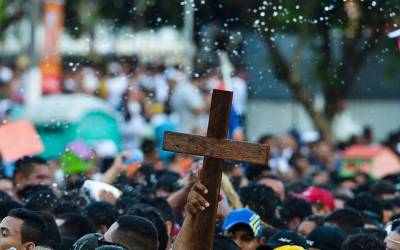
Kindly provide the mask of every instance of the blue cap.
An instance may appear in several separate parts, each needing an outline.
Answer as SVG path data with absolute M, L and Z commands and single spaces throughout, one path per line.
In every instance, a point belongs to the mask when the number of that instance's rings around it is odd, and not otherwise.
M 255 237 L 260 237 L 262 232 L 261 220 L 258 214 L 251 210 L 246 208 L 235 210 L 234 210 L 228 213 L 228 214 L 224 222 L 222 227 L 224 231 L 228 231 L 229 230 L 234 226 L 238 224 L 245 224 L 249 226 L 252 230 L 254 234 Z

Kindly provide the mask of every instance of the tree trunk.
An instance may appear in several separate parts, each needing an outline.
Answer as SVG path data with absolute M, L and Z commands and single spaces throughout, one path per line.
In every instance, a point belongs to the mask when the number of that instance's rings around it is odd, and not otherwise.
M 319 132 L 324 135 L 330 135 L 331 133 L 330 121 L 323 113 L 319 112 L 314 108 L 314 104 L 313 99 L 306 91 L 301 81 L 300 76 L 301 55 L 304 47 L 303 40 L 300 36 L 298 43 L 294 51 L 293 61 L 290 67 L 280 52 L 277 46 L 272 40 L 267 37 L 266 42 L 272 56 L 272 62 L 275 69 L 275 74 L 278 79 L 285 81 L 293 94 L 295 98 L 305 109 L 313 123 L 315 128 Z

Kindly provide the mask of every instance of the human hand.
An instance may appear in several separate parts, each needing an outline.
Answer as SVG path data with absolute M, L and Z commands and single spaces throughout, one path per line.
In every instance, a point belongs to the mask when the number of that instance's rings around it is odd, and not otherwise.
M 127 166 L 124 162 L 124 159 L 130 156 L 130 152 L 129 152 L 126 151 L 121 153 L 116 156 L 113 163 L 111 167 L 119 172 L 123 172 L 127 170 Z
M 111 204 L 115 204 L 117 199 L 112 193 L 105 190 L 101 190 L 99 193 L 99 198 L 101 201 L 105 201 L 111 203 Z
M 188 195 L 187 201 L 186 210 L 192 214 L 195 214 L 201 211 L 203 211 L 208 207 L 210 206 L 209 202 L 205 199 L 203 195 L 207 194 L 208 192 L 207 188 L 201 183 L 198 180 L 193 186 L 191 190 Z

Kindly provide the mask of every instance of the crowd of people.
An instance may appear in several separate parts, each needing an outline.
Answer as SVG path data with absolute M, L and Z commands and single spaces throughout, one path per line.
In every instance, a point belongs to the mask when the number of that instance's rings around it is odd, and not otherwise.
M 190 241 L 193 236 L 193 218 L 211 206 L 204 196 L 208 191 L 198 178 L 202 165 L 202 158 L 160 151 L 160 144 L 157 140 L 160 127 L 204 136 L 207 127 L 210 93 L 213 88 L 233 90 L 234 94 L 229 137 L 238 140 L 245 140 L 246 130 L 245 124 L 247 95 L 246 76 L 240 69 L 228 79 L 215 69 L 193 74 L 190 78 L 178 67 L 167 68 L 159 65 L 140 66 L 123 61 L 108 64 L 103 71 L 100 67 L 72 65 L 64 74 L 63 92 L 68 94 L 83 93 L 101 97 L 120 114 L 120 130 L 124 152 L 114 155 L 112 160 L 97 157 L 93 167 L 79 173 L 62 173 L 58 159 L 46 160 L 39 156 L 26 156 L 12 163 L 12 173 L 7 172 L 4 163 L 0 180 L 0 250 L 60 249 L 147 250 L 190 249 Z M 264 135 L 257 141 L 270 146 L 270 159 L 268 165 L 257 165 L 240 162 L 225 162 L 217 213 L 213 250 L 229 249 L 254 250 L 258 249 L 293 250 L 305 249 L 316 250 L 400 250 L 400 173 L 377 178 L 362 170 L 346 176 L 340 176 L 341 152 L 354 144 L 377 145 L 371 129 L 365 128 L 363 134 L 352 137 L 348 142 L 337 142 L 330 136 L 292 130 L 283 135 Z M 0 117 L 6 119 L 12 106 L 24 103 L 24 72 L 13 66 L 0 65 Z M 393 133 L 383 144 L 399 158 L 400 152 L 400 133 Z M 133 163 L 127 160 L 137 149 L 144 155 Z M 94 181 L 101 188 L 96 190 L 86 187 L 88 179 Z

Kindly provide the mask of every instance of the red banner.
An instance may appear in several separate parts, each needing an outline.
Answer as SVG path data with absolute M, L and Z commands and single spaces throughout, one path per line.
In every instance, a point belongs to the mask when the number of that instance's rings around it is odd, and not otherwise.
M 44 43 L 41 61 L 42 87 L 42 92 L 45 94 L 58 93 L 61 91 L 62 71 L 62 65 L 60 51 L 60 43 L 63 27 L 64 16 L 63 11 L 64 8 L 62 0 L 46 0 L 44 3 Z

